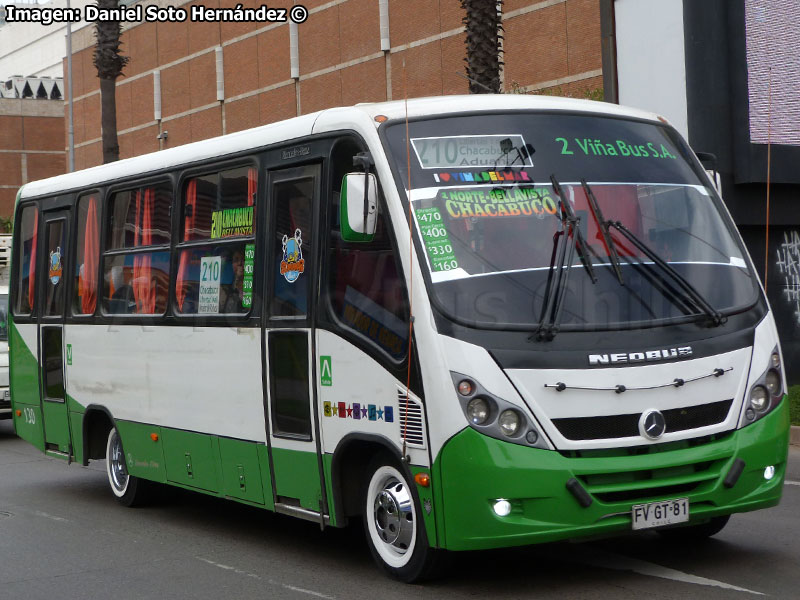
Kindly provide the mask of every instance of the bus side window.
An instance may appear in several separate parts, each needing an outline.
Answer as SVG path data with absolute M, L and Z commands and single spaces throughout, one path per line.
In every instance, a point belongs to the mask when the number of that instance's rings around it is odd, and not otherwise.
M 340 325 L 368 341 L 396 361 L 404 360 L 408 350 L 408 322 L 410 313 L 405 282 L 401 274 L 399 258 L 389 228 L 384 209 L 379 208 L 376 232 L 372 241 L 368 243 L 355 243 L 342 241 L 340 231 L 340 196 L 342 180 L 345 173 L 353 170 L 352 156 L 359 151 L 357 145 L 344 142 L 335 148 L 332 167 L 334 188 L 331 205 L 331 224 L 328 275 L 328 290 L 332 309 Z
M 182 225 L 178 242 L 178 264 L 175 282 L 176 311 L 184 315 L 201 314 L 245 314 L 250 312 L 253 300 L 253 282 L 255 247 L 255 196 L 257 191 L 258 173 L 257 168 L 246 166 L 189 179 L 184 186 L 182 198 Z M 185 243 L 207 240 L 207 244 L 184 247 Z
M 77 206 L 77 238 L 75 255 L 76 257 L 75 266 L 72 310 L 74 315 L 89 315 L 94 314 L 97 302 L 97 273 L 99 257 L 99 194 L 89 194 L 79 198 Z
M 16 293 L 15 314 L 26 315 L 31 313 L 35 304 L 35 289 L 36 247 L 37 243 L 39 215 L 37 206 L 27 206 L 22 211 L 19 225 L 21 233 L 19 237 L 17 252 L 18 259 L 17 270 L 18 283 Z
M 166 310 L 168 295 L 170 255 L 169 246 L 171 230 L 170 209 L 172 197 L 171 186 L 166 183 L 114 193 L 111 199 L 108 224 L 108 241 L 103 263 L 104 311 L 111 314 L 163 314 Z

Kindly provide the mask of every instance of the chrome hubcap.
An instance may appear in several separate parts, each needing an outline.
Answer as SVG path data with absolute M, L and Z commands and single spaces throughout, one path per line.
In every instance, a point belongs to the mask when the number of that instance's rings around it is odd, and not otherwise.
M 119 436 L 115 433 L 112 440 L 109 456 L 108 458 L 110 474 L 113 485 L 119 491 L 125 490 L 128 480 L 128 476 L 123 454 L 122 448 Z
M 410 494 L 404 483 L 392 478 L 385 482 L 375 499 L 373 514 L 375 526 L 378 534 L 385 544 L 391 546 L 394 551 L 403 555 L 408 549 L 413 537 L 413 506 Z

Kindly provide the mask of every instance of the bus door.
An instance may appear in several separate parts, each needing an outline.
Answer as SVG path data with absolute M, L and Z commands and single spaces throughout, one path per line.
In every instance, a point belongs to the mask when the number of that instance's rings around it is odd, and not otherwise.
M 327 509 L 322 474 L 317 403 L 314 382 L 314 336 L 312 328 L 311 309 L 318 277 L 317 218 L 319 207 L 321 165 L 311 165 L 270 171 L 268 175 L 269 203 L 267 214 L 269 219 L 266 270 L 267 292 L 265 300 L 264 360 L 265 370 L 265 405 L 276 511 L 326 523 Z
M 65 391 L 65 370 L 66 352 L 63 329 L 65 310 L 68 267 L 69 235 L 70 220 L 69 210 L 43 211 L 42 241 L 39 245 L 39 253 L 37 270 L 39 274 L 38 301 L 39 327 L 38 325 L 41 404 L 43 419 L 45 450 L 65 455 L 69 460 L 72 454 L 68 407 Z

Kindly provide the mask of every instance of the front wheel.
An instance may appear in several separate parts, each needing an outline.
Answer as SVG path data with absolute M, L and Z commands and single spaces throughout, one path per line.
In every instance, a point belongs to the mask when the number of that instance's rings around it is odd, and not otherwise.
M 144 503 L 147 495 L 147 482 L 136 477 L 129 475 L 122 446 L 121 439 L 116 428 L 112 426 L 107 440 L 106 463 L 106 469 L 111 490 L 117 500 L 125 506 L 131 507 Z
M 441 553 L 429 547 L 422 519 L 418 511 L 413 489 L 408 483 L 405 475 L 388 460 L 378 460 L 371 465 L 365 488 L 363 510 L 365 531 L 371 553 L 376 562 L 386 573 L 399 580 L 409 583 L 432 577 L 440 562 Z

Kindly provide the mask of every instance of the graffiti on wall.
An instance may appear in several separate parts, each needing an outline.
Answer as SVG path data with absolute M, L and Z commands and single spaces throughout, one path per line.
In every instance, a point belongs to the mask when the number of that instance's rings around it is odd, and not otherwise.
M 783 294 L 789 302 L 794 308 L 794 315 L 799 325 L 800 323 L 800 233 L 797 230 L 784 232 L 784 241 L 777 250 L 778 258 L 776 265 L 777 265 L 783 277 Z

